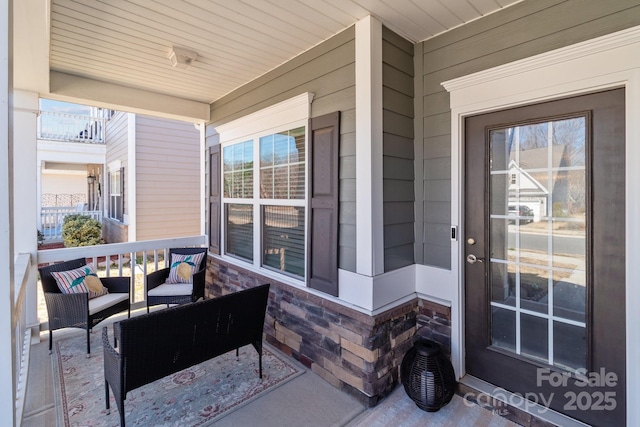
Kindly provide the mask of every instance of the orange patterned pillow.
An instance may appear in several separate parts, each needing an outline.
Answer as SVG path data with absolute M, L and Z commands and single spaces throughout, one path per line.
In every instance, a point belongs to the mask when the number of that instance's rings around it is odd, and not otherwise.
M 184 255 L 182 254 L 171 254 L 171 263 L 169 275 L 166 283 L 170 284 L 187 283 L 192 283 L 192 275 L 197 272 L 201 262 L 205 254 L 203 253 L 199 253 L 197 254 Z

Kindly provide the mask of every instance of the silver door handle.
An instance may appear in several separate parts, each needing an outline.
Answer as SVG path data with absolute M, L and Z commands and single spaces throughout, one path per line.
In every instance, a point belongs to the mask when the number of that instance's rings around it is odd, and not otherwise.
M 470 264 L 474 264 L 477 262 L 482 263 L 484 262 L 484 258 L 479 258 L 472 254 L 470 254 L 466 257 L 466 261 Z

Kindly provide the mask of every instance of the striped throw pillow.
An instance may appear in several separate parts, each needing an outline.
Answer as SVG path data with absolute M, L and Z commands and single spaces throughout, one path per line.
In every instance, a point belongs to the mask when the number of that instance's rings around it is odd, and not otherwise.
M 108 294 L 108 289 L 104 287 L 96 273 L 95 267 L 91 264 L 86 265 L 69 271 L 55 272 L 51 273 L 62 293 L 68 294 L 77 293 L 89 293 L 89 299 L 95 298 L 103 295 Z
M 171 284 L 188 283 L 192 283 L 193 274 L 196 273 L 205 254 L 203 253 L 199 253 L 197 254 L 192 254 L 188 255 L 176 254 L 171 254 L 171 262 L 169 275 L 166 283 Z

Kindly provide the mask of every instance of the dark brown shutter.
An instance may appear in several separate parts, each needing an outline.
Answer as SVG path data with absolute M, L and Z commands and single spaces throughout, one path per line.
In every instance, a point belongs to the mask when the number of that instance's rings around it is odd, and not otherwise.
M 105 198 L 107 205 L 108 217 L 112 219 L 112 205 L 113 203 L 111 197 L 111 172 L 107 173 L 107 190 Z
M 210 164 L 209 203 L 209 250 L 213 253 L 220 254 L 220 235 L 221 219 L 220 215 L 221 201 L 220 165 L 220 153 L 221 155 L 220 145 L 215 145 L 210 148 Z
M 340 113 L 337 112 L 310 119 L 310 139 L 311 143 L 310 158 L 310 194 L 311 202 L 308 262 L 308 273 L 309 287 L 316 289 L 334 296 L 338 296 L 338 254 L 339 200 L 338 196 L 339 182 L 339 133 Z

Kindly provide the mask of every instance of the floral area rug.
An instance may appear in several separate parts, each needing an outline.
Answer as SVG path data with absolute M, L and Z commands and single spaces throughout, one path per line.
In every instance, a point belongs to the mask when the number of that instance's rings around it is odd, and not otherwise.
M 206 426 L 227 414 L 305 372 L 296 362 L 286 360 L 275 351 L 263 344 L 263 378 L 261 382 L 258 375 L 258 355 L 252 345 L 241 348 L 238 361 L 233 351 L 161 379 L 129 392 L 124 402 L 126 426 Z M 54 342 L 53 372 L 58 426 L 96 426 L 119 426 L 119 416 L 117 407 L 110 389 L 110 415 L 105 408 L 105 400 L 101 328 L 96 328 L 91 335 L 91 358 L 85 358 L 86 341 L 84 333 Z

